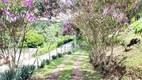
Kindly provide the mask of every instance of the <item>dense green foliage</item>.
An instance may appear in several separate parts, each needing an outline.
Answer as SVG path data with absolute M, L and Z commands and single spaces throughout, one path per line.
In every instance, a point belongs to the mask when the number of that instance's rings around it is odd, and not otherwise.
M 38 34 L 28 33 L 27 35 L 26 33 L 25 39 L 25 43 L 27 44 L 24 44 L 28 46 L 27 47 L 31 48 L 35 48 L 39 46 L 42 46 L 44 42 L 44 37 L 42 35 Z

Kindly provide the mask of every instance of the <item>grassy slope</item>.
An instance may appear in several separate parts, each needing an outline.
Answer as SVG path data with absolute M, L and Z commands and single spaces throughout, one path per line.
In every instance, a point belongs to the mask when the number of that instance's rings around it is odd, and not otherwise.
M 142 45 L 140 42 L 140 44 L 133 46 L 131 51 L 127 52 L 126 52 L 122 55 L 125 55 L 122 57 L 126 56 L 128 57 L 122 62 L 123 66 L 127 67 L 126 68 L 126 71 L 133 74 L 134 75 L 138 77 L 141 77 L 142 75 Z M 126 44 L 128 44 L 132 38 L 137 38 L 141 39 L 142 42 L 142 38 L 141 35 L 137 34 L 134 34 L 134 31 L 130 31 L 126 34 L 125 34 L 122 36 L 123 38 L 126 42 Z M 133 28 L 135 28 L 142 29 L 142 19 L 141 19 L 137 21 L 133 23 L 132 23 L 130 27 Z M 128 77 L 124 76 L 123 80 L 129 80 Z M 122 56 L 121 58 L 117 59 L 120 60 L 121 60 Z

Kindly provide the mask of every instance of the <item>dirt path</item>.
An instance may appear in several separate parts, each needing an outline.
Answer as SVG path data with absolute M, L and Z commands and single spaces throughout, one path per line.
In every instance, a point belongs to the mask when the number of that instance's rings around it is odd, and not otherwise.
M 71 75 L 71 80 L 83 80 L 81 66 L 82 62 L 82 58 L 83 52 L 78 58 L 73 67 Z
M 71 56 L 67 59 L 55 69 L 50 73 L 49 73 L 47 78 L 44 79 L 46 80 L 58 80 L 59 76 L 60 76 L 61 72 L 70 61 L 74 56 Z

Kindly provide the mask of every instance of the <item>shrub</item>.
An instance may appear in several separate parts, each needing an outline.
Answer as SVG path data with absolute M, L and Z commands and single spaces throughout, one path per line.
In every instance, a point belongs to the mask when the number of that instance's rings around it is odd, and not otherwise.
M 57 59 L 57 56 L 53 55 L 52 57 L 52 61 L 53 60 Z
M 44 68 L 44 67 L 46 64 L 46 60 L 44 60 L 40 63 L 42 64 L 38 67 L 40 68 Z
M 12 69 L 4 72 L 0 74 L 1 75 L 0 80 L 26 80 L 30 79 L 35 69 L 35 66 L 31 65 L 27 66 L 24 66 L 16 69 Z
M 59 53 L 56 55 L 60 58 L 64 56 L 60 53 Z
M 73 53 L 70 51 L 67 52 L 68 56 L 69 55 Z
M 50 64 L 50 60 L 46 59 L 45 62 L 46 60 L 46 65 L 49 65 Z

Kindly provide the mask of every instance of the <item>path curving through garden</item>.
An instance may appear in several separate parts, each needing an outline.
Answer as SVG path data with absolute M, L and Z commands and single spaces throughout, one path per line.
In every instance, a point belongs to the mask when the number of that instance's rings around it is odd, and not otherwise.
M 49 73 L 47 78 L 44 79 L 46 80 L 58 80 L 59 76 L 60 76 L 61 72 L 70 61 L 73 57 L 74 56 L 71 56 L 67 59 L 55 69 L 50 73 Z
M 82 56 L 84 52 L 78 57 L 78 58 L 73 67 L 71 75 L 71 80 L 83 80 L 82 73 L 81 64 L 82 66 Z
M 84 52 L 83 52 L 80 54 L 79 55 L 77 58 L 77 59 L 74 64 L 71 70 L 70 77 L 71 75 L 70 80 L 83 80 L 82 71 L 81 67 L 82 63 L 82 56 Z M 60 77 L 62 73 L 61 73 L 68 64 L 68 63 L 72 61 L 72 60 L 75 55 L 70 56 L 68 59 L 67 59 L 55 69 L 50 73 L 48 75 L 45 79 L 46 80 L 59 80 L 59 76 Z M 78 56 L 78 53 L 74 53 L 77 54 Z

